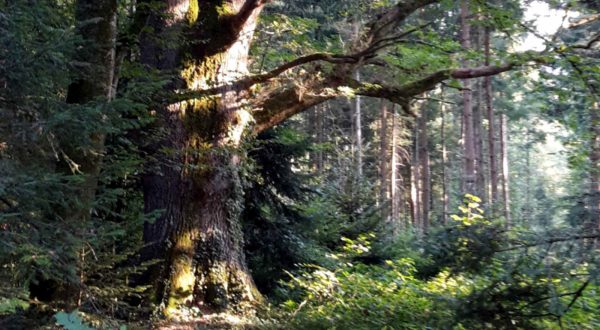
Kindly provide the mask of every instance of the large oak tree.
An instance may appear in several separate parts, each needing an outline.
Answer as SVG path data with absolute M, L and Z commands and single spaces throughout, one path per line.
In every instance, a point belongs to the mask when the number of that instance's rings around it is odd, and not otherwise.
M 261 300 L 249 273 L 244 254 L 240 219 L 242 190 L 239 171 L 244 158 L 243 141 L 311 107 L 331 99 L 347 95 L 349 90 L 356 95 L 386 99 L 400 105 L 408 114 L 411 99 L 450 78 L 465 79 L 496 74 L 511 69 L 516 63 L 472 68 L 449 68 L 433 72 L 422 72 L 422 76 L 402 85 L 391 85 L 354 79 L 354 73 L 361 67 L 380 64 L 379 55 L 420 28 L 402 26 L 409 16 L 420 9 L 438 2 L 434 0 L 401 1 L 379 12 L 361 28 L 345 54 L 318 53 L 305 55 L 267 72 L 249 73 L 249 51 L 260 14 L 268 0 L 221 0 L 217 1 L 167 0 L 160 13 L 153 12 L 144 17 L 147 27 L 140 40 L 141 62 L 151 68 L 179 73 L 167 86 L 163 105 L 154 109 L 158 125 L 166 134 L 150 151 L 161 157 L 160 170 L 148 171 L 143 180 L 146 212 L 161 210 L 162 214 L 155 222 L 146 224 L 143 237 L 148 244 L 144 258 L 164 258 L 165 262 L 153 274 L 157 299 L 164 302 L 166 316 L 174 316 L 180 307 L 187 304 L 198 304 L 220 308 L 240 307 Z

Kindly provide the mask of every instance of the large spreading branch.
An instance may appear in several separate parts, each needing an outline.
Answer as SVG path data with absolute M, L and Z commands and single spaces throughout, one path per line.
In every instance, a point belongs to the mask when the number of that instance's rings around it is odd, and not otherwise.
M 255 122 L 254 131 L 257 133 L 282 122 L 288 118 L 313 106 L 331 99 L 352 94 L 377 98 L 385 99 L 402 106 L 407 115 L 413 115 L 406 106 L 412 98 L 434 88 L 439 83 L 450 78 L 463 79 L 474 78 L 493 75 L 510 70 L 516 65 L 512 63 L 503 65 L 441 70 L 425 77 L 400 86 L 388 86 L 377 83 L 360 82 L 348 77 L 343 79 L 337 76 L 310 83 L 293 85 L 283 89 L 272 88 L 254 98 L 253 105 Z
M 416 1 L 402 1 L 392 7 L 369 24 L 367 43 L 364 47 L 350 54 L 317 53 L 304 56 L 283 64 L 268 72 L 248 76 L 231 83 L 206 89 L 190 91 L 184 90 L 164 101 L 170 102 L 181 101 L 219 94 L 225 91 L 238 90 L 242 96 L 255 85 L 263 84 L 257 95 L 253 96 L 248 106 L 253 109 L 255 121 L 254 131 L 259 132 L 282 122 L 288 118 L 313 106 L 331 99 L 352 94 L 385 99 L 400 105 L 411 116 L 407 105 L 412 98 L 434 88 L 438 84 L 448 79 L 466 79 L 493 75 L 510 70 L 517 65 L 517 61 L 501 65 L 470 68 L 446 69 L 435 72 L 400 86 L 389 86 L 377 83 L 360 82 L 353 79 L 351 74 L 356 67 L 365 64 L 366 60 L 374 58 L 383 49 L 403 40 L 408 35 L 429 25 L 429 23 L 399 33 L 394 31 L 408 16 L 424 6 L 438 2 L 434 0 L 418 0 Z M 313 66 L 303 77 L 297 76 L 280 79 L 283 74 L 298 67 L 316 63 L 317 62 L 326 62 L 335 66 L 325 76 L 318 66 Z M 243 12 L 251 12 L 269 0 L 254 0 L 245 2 L 238 14 L 241 20 L 245 17 Z

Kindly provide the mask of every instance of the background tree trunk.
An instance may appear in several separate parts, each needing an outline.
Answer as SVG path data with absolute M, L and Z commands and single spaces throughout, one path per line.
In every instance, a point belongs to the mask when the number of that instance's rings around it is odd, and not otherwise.
M 392 222 L 396 223 L 399 221 L 400 213 L 400 202 L 402 198 L 401 193 L 398 188 L 399 175 L 398 170 L 398 149 L 397 145 L 398 141 L 398 132 L 396 115 L 395 110 L 395 106 L 392 106 L 392 110 L 391 114 L 392 118 L 391 143 L 391 154 L 390 165 L 391 169 L 390 178 L 390 188 L 391 210 L 391 214 Z
M 427 233 L 429 225 L 429 217 L 431 188 L 430 166 L 427 125 L 427 109 L 424 103 L 421 108 L 420 115 L 417 121 L 419 139 L 419 151 L 418 153 L 419 157 L 418 164 L 419 162 L 420 184 L 419 183 L 420 190 L 421 213 L 420 230 L 425 234 Z
M 463 79 L 463 86 L 463 153 L 464 160 L 463 177 L 463 193 L 467 193 L 476 194 L 475 185 L 476 178 L 475 165 L 475 147 L 473 127 L 473 113 L 472 100 L 471 81 L 468 79 Z M 461 44 L 464 51 L 470 50 L 470 36 L 469 11 L 469 2 L 465 0 L 461 1 L 460 15 L 461 37 Z M 469 61 L 463 58 L 462 64 L 465 68 L 469 65 Z
M 444 89 L 442 86 L 441 91 L 440 111 L 441 119 L 441 126 L 440 133 L 442 148 L 442 162 L 441 166 L 442 174 L 442 217 L 442 222 L 444 225 L 448 223 L 449 209 L 449 195 L 448 191 L 449 187 L 448 180 L 448 156 L 446 138 L 446 106 L 444 98 Z
M 379 161 L 379 170 L 380 184 L 379 201 L 381 209 L 382 219 L 383 223 L 386 223 L 391 226 L 390 208 L 389 201 L 390 201 L 389 196 L 390 185 L 389 178 L 390 174 L 388 170 L 388 156 L 390 144 L 388 140 L 388 135 L 387 131 L 388 127 L 388 110 L 386 101 L 381 101 L 380 116 L 380 138 Z
M 495 211 L 494 206 L 498 200 L 498 183 L 499 185 L 496 152 L 496 146 L 495 119 L 493 105 L 492 82 L 491 77 L 484 77 L 484 96 L 487 113 L 488 127 L 488 142 L 489 162 L 490 176 L 489 180 L 490 186 L 490 198 L 489 202 L 493 213 Z M 490 49 L 490 35 L 491 33 L 490 28 L 485 28 L 484 39 L 485 66 L 489 65 L 491 56 Z
M 475 172 L 476 176 L 475 181 L 475 195 L 481 198 L 484 204 L 487 203 L 488 197 L 486 191 L 485 162 L 483 136 L 483 111 L 484 107 L 483 94 L 483 78 L 474 79 L 473 85 L 475 94 L 475 104 L 473 108 L 473 135 L 474 143 L 475 165 Z M 474 48 L 477 52 L 481 52 L 484 34 L 483 26 L 479 25 L 475 27 L 473 35 Z M 477 22 L 481 22 L 481 17 L 479 13 L 474 13 Z
M 422 228 L 421 224 L 422 218 L 422 204 L 421 199 L 422 195 L 421 188 L 421 170 L 419 161 L 420 159 L 420 143 L 421 145 L 418 122 L 412 128 L 413 143 L 410 161 L 411 173 L 410 181 L 411 183 L 411 201 L 413 214 L 412 215 L 412 222 L 413 228 L 420 232 Z
M 505 114 L 502 114 L 500 120 L 500 137 L 501 147 L 502 183 L 503 202 L 504 210 L 504 215 L 506 222 L 507 227 L 511 227 L 510 209 L 509 186 L 509 174 L 508 153 L 507 118 Z
M 481 79 L 478 79 L 476 84 L 476 104 L 473 108 L 473 132 L 475 155 L 475 164 L 476 180 L 475 189 L 476 195 L 482 199 L 485 204 L 487 200 L 485 171 L 483 140 L 483 129 L 482 125 L 483 115 L 482 113 L 483 109 L 483 101 L 482 84 Z
M 358 178 L 362 180 L 363 172 L 363 149 L 362 126 L 362 110 L 361 97 L 357 94 L 354 101 L 354 117 L 355 121 L 354 125 L 355 129 L 355 135 L 356 166 Z M 360 82 L 360 75 L 359 71 L 355 71 L 355 79 Z
M 591 227 L 596 230 L 600 229 L 600 104 L 595 100 L 593 101 L 590 113 L 590 125 L 589 129 L 590 133 L 590 146 L 589 161 L 590 170 L 589 174 L 590 180 L 589 192 L 590 196 L 590 203 L 589 207 L 592 218 L 591 219 Z
M 76 79 L 69 85 L 66 102 L 74 104 L 84 104 L 95 101 L 100 102 L 108 102 L 114 96 L 113 83 L 115 71 L 115 48 L 117 28 L 116 23 L 117 5 L 116 0 L 77 0 L 75 8 L 75 15 L 77 23 L 77 32 L 81 38 L 82 43 L 74 60 L 88 64 L 77 72 Z M 94 132 L 89 136 L 90 142 L 84 153 L 71 141 L 61 141 L 60 147 L 63 154 L 62 160 L 58 163 L 56 169 L 66 175 L 82 174 L 83 178 L 65 197 L 67 203 L 64 209 L 59 211 L 62 215 L 64 221 L 75 226 L 82 226 L 89 221 L 92 210 L 100 173 L 104 151 L 105 134 L 99 132 Z M 75 283 L 81 279 L 75 277 L 60 283 L 41 279 L 35 284 L 30 287 L 30 295 L 41 300 L 59 304 L 63 309 L 72 309 L 76 307 L 81 283 Z M 78 264 L 80 251 L 62 251 L 74 259 L 73 264 Z

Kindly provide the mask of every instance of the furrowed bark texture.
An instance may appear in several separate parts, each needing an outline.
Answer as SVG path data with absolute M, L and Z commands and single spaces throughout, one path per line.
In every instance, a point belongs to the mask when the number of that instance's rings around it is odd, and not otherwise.
M 154 223 L 145 225 L 144 238 L 149 247 L 146 258 L 163 258 L 167 261 L 154 277 L 156 281 L 156 300 L 165 303 L 164 314 L 168 317 L 175 317 L 182 306 L 191 305 L 204 306 L 216 309 L 238 309 L 261 299 L 248 271 L 243 250 L 243 239 L 239 219 L 241 211 L 242 190 L 239 171 L 244 155 L 238 150 L 244 133 L 252 119 L 244 103 L 249 97 L 249 90 L 236 88 L 233 82 L 248 74 L 247 67 L 249 46 L 261 6 L 258 2 L 252 5 L 247 1 L 226 1 L 222 3 L 190 1 L 166 2 L 168 18 L 153 15 L 149 18 L 156 35 L 146 35 L 142 43 L 142 61 L 148 66 L 163 70 L 179 70 L 181 76 L 170 84 L 169 88 L 174 91 L 182 88 L 193 90 L 210 88 L 216 85 L 225 85 L 218 94 L 172 104 L 156 109 L 159 123 L 165 131 L 163 140 L 154 147 L 161 160 L 144 178 L 146 212 L 161 210 L 162 214 Z M 194 40 L 206 40 L 184 48 L 177 43 L 164 45 L 169 36 L 182 36 Z M 170 150 L 163 154 L 158 150 Z

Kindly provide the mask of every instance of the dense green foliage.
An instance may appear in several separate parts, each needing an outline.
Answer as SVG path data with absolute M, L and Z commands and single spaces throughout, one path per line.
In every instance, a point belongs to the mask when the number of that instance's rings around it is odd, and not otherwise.
M 585 256 L 586 262 L 577 261 L 565 262 L 581 256 L 576 244 L 553 252 L 549 247 L 551 238 L 543 237 L 537 241 L 532 237 L 510 238 L 517 233 L 498 230 L 498 224 L 486 220 L 480 212 L 477 198 L 469 197 L 461 208 L 461 212 L 453 217 L 454 223 L 446 228 L 441 228 L 424 243 L 399 242 L 394 256 L 379 264 L 365 264 L 355 260 L 365 254 L 374 253 L 370 248 L 374 235 L 364 235 L 355 240 L 343 238 L 345 245 L 338 253 L 329 256 L 335 260 L 334 266 L 305 265 L 305 270 L 295 275 L 283 287 L 291 299 L 283 303 L 277 315 L 283 323 L 282 328 L 313 329 L 351 328 L 360 329 L 512 329 L 516 328 L 531 329 L 565 328 L 593 329 L 599 326 L 600 319 L 594 311 L 600 302 L 596 294 L 597 286 L 589 277 L 582 281 L 578 276 L 596 276 L 595 256 Z M 426 249 L 416 255 L 404 249 L 417 250 L 422 243 Z M 529 248 L 518 245 L 522 241 L 533 242 Z M 584 290 L 590 290 L 580 297 Z M 406 237 L 409 242 L 414 238 Z
M 593 153 L 600 146 L 599 97 L 600 65 L 596 40 L 599 22 L 597 1 L 548 1 L 554 7 L 597 17 L 588 23 L 544 37 L 545 51 L 516 54 L 512 49 L 519 37 L 536 29 L 523 18 L 528 2 L 469 1 L 471 10 L 489 20 L 477 19 L 472 26 L 478 46 L 466 51 L 460 45 L 459 7 L 455 1 L 442 1 L 408 19 L 407 26 L 417 32 L 400 39 L 386 53 L 359 71 L 363 78 L 405 84 L 425 74 L 457 66 L 462 56 L 475 66 L 483 63 L 483 28 L 492 30 L 492 63 L 529 58 L 541 69 L 518 68 L 493 79 L 493 109 L 507 120 L 509 175 L 502 183 L 510 182 L 510 198 L 491 205 L 489 178 L 480 197 L 463 193 L 460 179 L 464 158 L 461 84 L 453 79 L 413 100 L 414 118 L 384 101 L 362 98 L 358 102 L 348 86 L 347 98 L 327 101 L 242 143 L 240 175 L 244 194 L 239 194 L 245 257 L 256 285 L 266 298 L 247 328 L 304 329 L 600 329 L 600 220 L 594 204 L 600 194 L 592 184 L 599 165 Z M 75 1 L 0 1 L 0 328 L 22 329 L 55 326 L 67 329 L 114 328 L 148 328 L 158 317 L 152 289 L 144 281 L 164 260 L 144 260 L 143 229 L 164 211 L 146 212 L 142 175 L 196 165 L 164 162 L 177 151 L 160 145 L 166 136 L 154 110 L 166 102 L 163 90 L 177 81 L 175 73 L 154 71 L 139 63 L 139 26 L 147 10 L 160 12 L 164 4 L 152 2 L 118 1 L 118 47 L 128 48 L 119 62 L 118 88 L 112 100 L 97 99 L 80 105 L 66 102 L 70 84 L 78 79 L 88 64 L 76 61 L 78 52 L 86 43 L 76 31 Z M 342 53 L 357 46 L 349 43 L 358 33 L 355 27 L 383 14 L 395 1 L 293 1 L 273 1 L 266 7 L 251 51 L 253 72 L 260 73 L 311 52 Z M 75 219 L 65 214 L 85 204 L 76 187 L 87 180 L 72 156 L 95 154 L 93 136 L 105 136 L 98 184 L 88 213 Z M 423 185 L 416 183 L 422 152 L 427 151 L 429 198 L 427 228 L 415 213 Z M 482 81 L 473 84 L 478 111 L 485 109 Z M 417 120 L 424 113 L 427 141 L 423 146 Z M 189 306 L 189 321 L 205 312 L 204 306 Z M 77 310 L 66 304 L 65 288 L 75 295 Z M 483 131 L 496 124 L 480 118 L 479 123 Z M 318 63 L 318 72 L 331 70 L 327 63 Z M 488 147 L 481 147 L 481 154 L 489 157 Z M 488 175 L 488 159 L 481 168 Z M 232 324 L 206 325 L 227 328 Z

